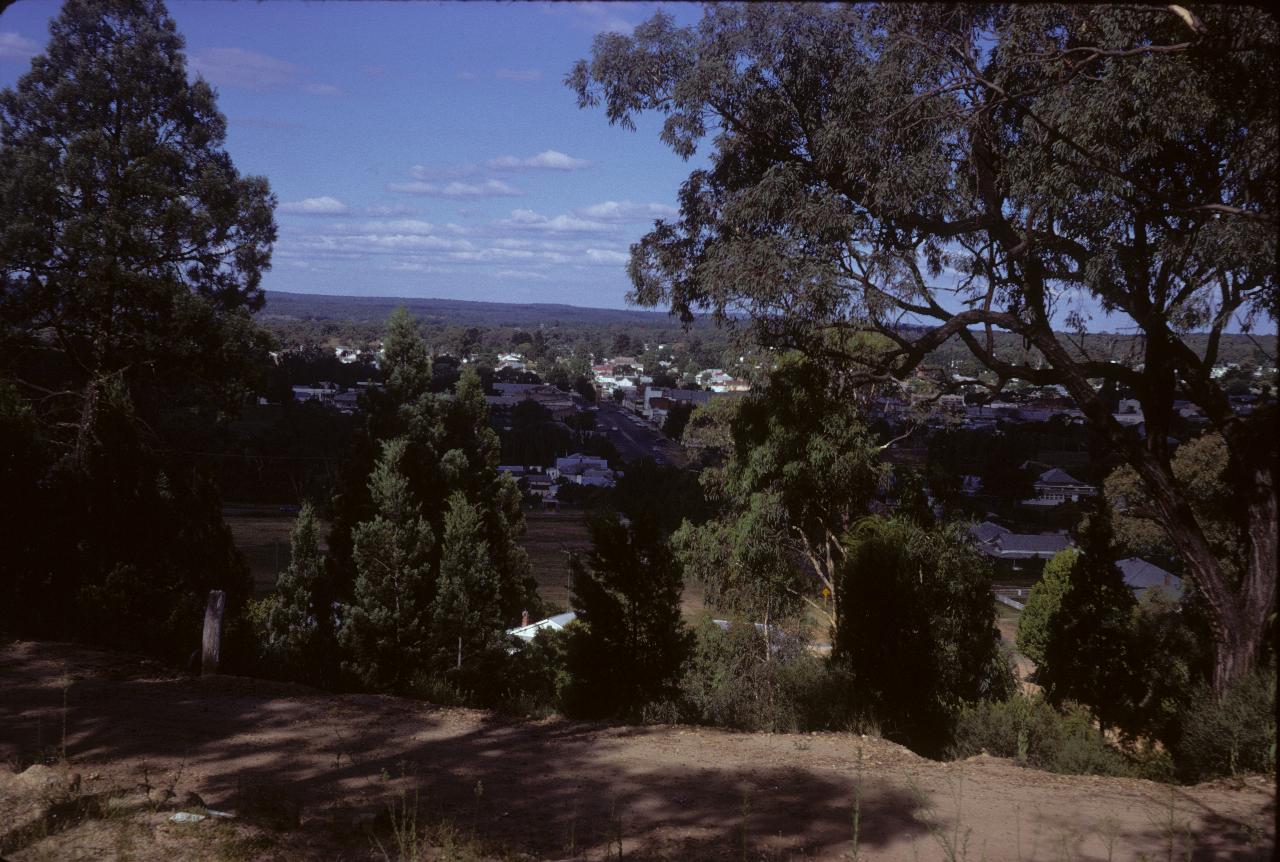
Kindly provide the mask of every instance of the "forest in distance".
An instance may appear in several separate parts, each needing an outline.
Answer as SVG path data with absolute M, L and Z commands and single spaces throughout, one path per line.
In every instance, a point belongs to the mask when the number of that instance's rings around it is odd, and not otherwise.
M 703 317 L 686 328 L 669 313 L 629 309 L 623 310 L 536 303 L 512 303 L 429 298 L 348 296 L 265 291 L 266 304 L 255 316 L 276 338 L 278 347 L 374 347 L 380 339 L 384 323 L 395 308 L 403 305 L 418 319 L 426 334 L 442 335 L 452 327 L 518 331 L 544 330 L 548 336 L 572 342 L 580 332 L 599 335 L 599 343 L 611 347 L 613 334 L 625 332 L 639 343 L 682 341 L 694 336 L 722 351 L 731 347 L 729 336 Z M 1143 355 L 1143 336 L 1137 333 L 1084 332 L 1064 334 L 1063 340 L 1071 348 L 1103 360 L 1132 363 Z M 1263 333 L 1223 333 L 1218 351 L 1223 363 L 1265 367 L 1276 356 L 1277 334 Z M 933 351 L 928 362 L 961 371 L 960 365 L 976 374 L 981 369 L 959 337 L 954 335 Z M 995 331 L 994 336 L 999 354 L 1014 356 L 1027 353 L 1023 339 L 1009 332 Z M 1211 336 L 1194 332 L 1186 334 L 1186 344 L 1203 356 Z

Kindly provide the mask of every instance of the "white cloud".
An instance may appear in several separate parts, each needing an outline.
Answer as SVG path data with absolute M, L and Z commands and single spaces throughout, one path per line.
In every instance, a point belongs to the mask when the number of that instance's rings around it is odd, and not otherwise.
M 630 256 L 626 253 L 613 250 L 608 250 L 589 248 L 585 253 L 587 258 L 594 263 L 607 264 L 625 264 L 629 262 Z
M 195 72 L 215 84 L 255 90 L 263 90 L 294 85 L 302 70 L 297 65 L 266 55 L 238 48 L 210 48 L 191 53 L 188 66 Z
M 501 181 L 492 179 L 477 183 L 470 183 L 458 181 L 442 184 L 419 181 L 404 183 L 391 183 L 386 188 L 392 192 L 438 197 L 455 198 L 504 197 L 522 196 L 524 192 Z
M 0 60 L 8 60 L 25 61 L 36 55 L 39 51 L 39 45 L 35 41 L 25 38 L 16 32 L 6 31 L 0 33 Z
M 512 210 L 510 218 L 498 220 L 493 223 L 495 227 L 507 229 L 528 230 L 552 233 L 604 233 L 616 230 L 615 226 L 601 222 L 589 220 L 566 214 L 549 217 L 528 209 Z
M 419 180 L 434 180 L 463 177 L 476 174 L 480 169 L 480 165 L 473 163 L 467 163 L 444 168 L 432 168 L 422 165 L 413 165 L 409 171 L 411 176 Z
M 557 150 L 547 150 L 533 156 L 522 158 L 508 155 L 489 160 L 484 165 L 492 170 L 507 171 L 530 170 L 542 169 L 564 171 L 580 170 L 590 167 L 592 163 L 586 160 L 573 157 Z
M 411 219 L 400 219 L 391 221 L 375 222 L 369 222 L 362 225 L 361 230 L 372 233 L 383 232 L 424 235 L 430 235 L 436 233 L 436 226 L 429 222 Z
M 309 83 L 302 86 L 304 91 L 314 95 L 331 96 L 341 95 L 343 91 L 335 85 L 320 83 Z
M 315 215 L 342 215 L 348 212 L 349 208 L 338 199 L 328 196 L 320 196 L 282 204 L 279 208 L 281 212 L 294 214 Z
M 635 24 L 617 14 L 620 8 L 625 8 L 625 4 L 613 2 L 574 2 L 549 4 L 543 8 L 548 12 L 555 14 L 569 14 L 574 25 L 580 29 L 595 33 L 614 32 L 629 34 L 633 31 Z
M 541 77 L 541 71 L 536 69 L 515 69 L 502 68 L 495 70 L 494 76 L 499 79 L 520 82 L 530 82 L 539 80 Z
M 215 85 L 259 91 L 282 89 L 296 89 L 315 95 L 338 95 L 342 91 L 334 85 L 304 80 L 307 70 L 296 64 L 267 55 L 234 47 L 204 48 L 191 54 L 188 63 L 190 72 L 201 76 Z
M 364 208 L 363 212 L 369 216 L 382 217 L 413 215 L 417 213 L 417 210 L 409 206 L 396 204 L 397 205 L 376 205 Z
M 494 273 L 497 277 L 520 280 L 545 281 L 551 280 L 547 274 L 533 270 L 505 268 L 498 270 Z
M 583 208 L 576 212 L 586 217 L 603 221 L 618 222 L 650 220 L 658 218 L 671 218 L 679 215 L 676 208 L 660 203 L 637 204 L 630 201 L 607 201 Z

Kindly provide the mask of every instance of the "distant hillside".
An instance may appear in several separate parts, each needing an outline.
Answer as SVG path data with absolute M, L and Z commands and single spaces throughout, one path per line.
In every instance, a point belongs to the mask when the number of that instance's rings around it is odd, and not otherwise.
M 337 336 L 335 325 L 355 326 L 365 339 L 376 339 L 385 320 L 396 307 L 403 305 L 429 329 L 456 326 L 495 329 L 505 327 L 559 329 L 679 330 L 681 321 L 664 312 L 580 307 L 560 304 L 484 302 L 434 298 L 366 297 L 310 294 L 266 291 L 266 305 L 258 316 L 268 328 L 283 329 L 300 323 L 325 330 L 327 336 Z M 1266 364 L 1275 362 L 1276 334 L 1254 335 L 1227 334 L 1223 336 L 1219 352 L 1220 362 Z M 1094 358 L 1108 358 L 1123 362 L 1141 362 L 1143 341 L 1133 334 L 1087 333 L 1082 345 Z M 932 353 L 929 363 L 952 367 L 955 372 L 976 374 L 980 368 L 960 339 L 954 336 Z M 995 333 L 996 354 L 1008 362 L 1035 361 L 1036 352 L 1027 348 L 1020 337 L 1006 332 Z M 693 327 L 712 339 L 723 337 L 708 318 L 699 318 Z M 1193 333 L 1185 339 L 1202 356 L 1208 336 Z M 1077 336 L 1062 334 L 1070 349 L 1080 354 Z M 905 324 L 903 331 L 912 335 L 923 333 L 923 328 Z M 360 341 L 351 333 L 346 333 L 346 339 Z
M 274 319 L 382 323 L 396 307 L 404 304 L 415 317 L 429 325 L 459 325 L 489 327 L 514 326 L 520 327 L 570 325 L 670 328 L 679 325 L 679 320 L 664 312 L 579 307 L 560 304 L 486 302 L 431 298 L 367 297 L 324 295 L 266 291 L 266 305 L 258 316 L 266 320 Z M 699 322 L 697 328 L 711 326 L 706 322 Z

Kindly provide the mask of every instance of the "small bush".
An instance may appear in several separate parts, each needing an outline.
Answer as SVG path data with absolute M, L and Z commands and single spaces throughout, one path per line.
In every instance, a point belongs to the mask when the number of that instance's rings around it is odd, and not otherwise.
M 681 694 L 689 721 L 744 730 L 781 732 L 860 728 L 850 701 L 848 676 L 825 660 L 811 654 L 801 640 L 776 634 L 768 653 L 763 635 L 751 624 L 735 624 L 726 632 L 708 619 L 696 628 L 696 641 L 681 682 Z
M 980 703 L 963 709 L 957 719 L 951 753 L 955 757 L 966 757 L 985 752 L 994 756 L 1011 758 L 1022 764 L 1058 773 L 1127 776 L 1138 774 L 1141 770 L 1110 744 L 1093 722 L 1087 710 L 1077 704 L 1067 704 L 1061 713 L 1040 697 L 1016 696 L 1005 701 Z
M 1276 761 L 1276 678 L 1275 669 L 1262 669 L 1242 679 L 1218 701 L 1207 688 L 1202 688 L 1180 716 L 1181 736 L 1173 748 L 1179 777 L 1192 782 L 1250 773 L 1274 773 Z
M 410 682 L 407 694 L 440 705 L 461 706 L 491 709 L 522 717 L 545 718 L 559 711 L 560 696 L 567 679 L 564 660 L 565 636 L 562 632 L 540 631 L 532 642 L 518 645 L 505 642 L 468 658 L 462 667 L 441 673 L 419 672 Z

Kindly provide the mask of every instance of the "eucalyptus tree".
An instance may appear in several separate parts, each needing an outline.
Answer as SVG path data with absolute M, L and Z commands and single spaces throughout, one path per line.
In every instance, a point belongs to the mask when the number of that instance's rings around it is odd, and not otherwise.
M 893 348 L 862 364 L 870 378 L 905 378 L 942 344 L 958 341 L 989 371 L 997 388 L 1011 381 L 1065 386 L 1105 443 L 1128 464 L 1211 609 L 1216 647 L 1215 686 L 1219 692 L 1255 664 L 1275 602 L 1278 520 L 1272 413 L 1238 416 L 1212 372 L 1227 327 L 1275 324 L 1276 314 L 1278 108 L 1273 96 L 1280 26 L 1257 7 L 907 4 L 710 5 L 698 25 L 680 28 L 661 12 L 627 36 L 604 33 L 566 78 L 582 106 L 603 105 L 610 122 L 630 128 L 643 112 L 663 116 L 661 139 L 686 159 L 709 137 L 709 167 L 693 170 L 679 192 L 680 216 L 659 222 L 632 250 L 629 272 L 639 304 L 666 303 L 687 322 L 704 313 L 769 345 L 798 348 L 830 362 L 858 364 L 829 333 L 871 328 L 890 340 Z M 1223 567 L 1170 464 L 1169 438 L 1175 397 L 1193 402 L 1223 439 L 1241 481 L 1248 563 L 1237 579 Z M 1142 334 L 1131 362 L 1117 363 L 1093 354 L 1078 336 L 1099 310 Z M 1118 383 L 1135 392 L 1145 414 L 1145 436 L 1116 424 L 1095 383 Z M 1026 351 L 997 351 L 995 334 L 1019 335 Z M 1202 332 L 1204 349 L 1191 346 L 1194 331 Z
M 713 605 L 757 618 L 786 615 L 806 604 L 827 623 L 835 636 L 841 624 L 841 572 L 845 554 L 844 533 L 869 512 L 874 498 L 888 486 L 889 468 L 879 457 L 881 446 L 862 423 L 852 397 L 840 378 L 799 357 L 786 355 L 771 372 L 767 385 L 738 404 L 730 424 L 732 448 L 724 465 L 705 468 L 700 481 L 715 515 L 701 525 L 686 522 L 672 539 L 688 575 L 702 582 Z

